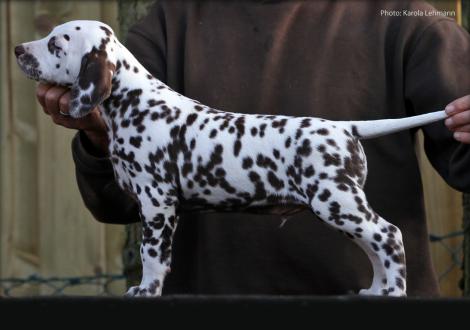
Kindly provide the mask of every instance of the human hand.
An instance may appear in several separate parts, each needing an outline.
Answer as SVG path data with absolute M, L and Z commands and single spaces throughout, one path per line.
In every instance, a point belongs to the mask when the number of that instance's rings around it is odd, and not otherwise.
M 99 112 L 98 108 L 93 109 L 89 114 L 81 118 L 73 118 L 67 115 L 69 111 L 70 95 L 70 89 L 65 87 L 41 83 L 39 83 L 36 90 L 36 96 L 43 109 L 44 112 L 51 117 L 52 121 L 56 124 L 68 128 L 82 130 L 86 135 L 93 146 L 100 154 L 105 155 L 108 153 L 108 141 L 105 124 Z
M 454 138 L 458 141 L 463 143 L 470 144 L 470 95 L 466 95 L 450 103 L 445 109 L 446 112 L 449 117 L 445 120 L 445 124 L 448 129 L 454 132 Z

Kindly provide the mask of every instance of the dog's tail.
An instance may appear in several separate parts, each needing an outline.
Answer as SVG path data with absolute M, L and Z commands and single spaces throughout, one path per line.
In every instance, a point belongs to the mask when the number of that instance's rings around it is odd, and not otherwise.
M 367 121 L 351 121 L 347 123 L 350 125 L 350 132 L 356 137 L 360 139 L 366 139 L 378 137 L 389 134 L 394 133 L 399 131 L 429 124 L 446 118 L 447 116 L 444 110 L 438 111 L 415 116 L 396 119 L 373 120 Z

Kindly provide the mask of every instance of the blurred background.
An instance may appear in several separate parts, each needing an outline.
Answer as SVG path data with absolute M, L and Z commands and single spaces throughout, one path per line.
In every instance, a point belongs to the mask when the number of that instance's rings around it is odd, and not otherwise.
M 127 29 L 145 10 L 152 1 L 45 1 L 37 0 L 23 1 L 5 0 L 0 2 L 0 244 L 0 295 L 22 296 L 27 295 L 71 294 L 76 295 L 121 295 L 125 290 L 125 282 L 123 274 L 123 250 L 132 231 L 123 226 L 103 225 L 94 220 L 83 204 L 76 184 L 70 146 L 74 132 L 54 125 L 43 113 L 35 98 L 35 82 L 26 79 L 17 67 L 13 52 L 14 45 L 47 35 L 55 25 L 71 20 L 80 19 L 100 20 L 110 25 L 123 40 Z M 462 296 L 464 249 L 470 252 L 468 238 L 464 245 L 464 236 L 470 236 L 470 222 L 466 213 L 468 197 L 449 188 L 435 173 L 424 156 L 419 142 L 417 150 L 421 163 L 433 259 L 440 281 L 442 295 L 455 297 Z M 429 1 L 438 9 L 455 11 L 458 23 L 468 27 L 470 16 L 470 0 Z M 466 253 L 467 281 L 464 287 L 470 295 L 469 263 L 470 253 Z

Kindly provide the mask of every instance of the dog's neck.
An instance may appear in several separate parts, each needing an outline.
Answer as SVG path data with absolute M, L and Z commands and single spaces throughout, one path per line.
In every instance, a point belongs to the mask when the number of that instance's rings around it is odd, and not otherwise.
M 106 111 L 105 115 L 112 115 L 112 110 L 117 110 L 120 112 L 117 116 L 121 116 L 128 112 L 127 106 L 132 110 L 132 108 L 137 108 L 144 110 L 145 106 L 140 105 L 137 107 L 133 104 L 127 104 L 126 99 L 132 98 L 133 95 L 141 95 L 150 91 L 164 88 L 160 86 L 167 87 L 161 81 L 151 75 L 139 61 L 123 46 L 119 45 L 119 50 L 113 60 L 115 67 L 115 71 L 113 75 L 112 82 L 111 94 L 105 101 L 103 105 Z
M 139 89 L 151 89 L 163 86 L 168 87 L 151 74 L 149 72 L 134 56 L 134 55 L 123 46 L 122 46 L 115 61 L 116 70 L 113 76 L 113 93 L 111 94 L 120 93 L 125 87 L 129 91 Z
M 137 117 L 142 116 L 151 108 L 153 112 L 162 111 L 166 111 L 166 107 L 157 107 L 155 105 L 161 102 L 175 98 L 183 97 L 148 72 L 145 68 L 122 44 L 114 59 L 115 69 L 112 80 L 112 87 L 110 96 L 106 99 L 100 107 L 101 113 L 108 127 L 108 133 L 111 141 L 117 129 L 122 126 L 123 121 L 132 121 Z

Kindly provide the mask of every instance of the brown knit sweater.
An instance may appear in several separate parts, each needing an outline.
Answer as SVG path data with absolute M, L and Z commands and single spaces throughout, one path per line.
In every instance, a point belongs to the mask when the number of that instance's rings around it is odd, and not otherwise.
M 262 1 L 228 2 L 158 1 L 143 19 L 129 31 L 127 46 L 148 70 L 177 91 L 212 107 L 233 112 L 313 116 L 339 120 L 395 118 L 443 109 L 450 101 L 470 93 L 470 36 L 451 19 L 443 17 L 393 17 L 381 15 L 381 10 L 430 9 L 430 5 L 417 1 Z M 167 279 L 164 293 L 271 294 L 343 294 L 370 286 L 372 270 L 366 255 L 349 240 L 317 221 L 312 213 L 305 212 L 294 216 L 280 229 L 280 217 L 267 215 L 229 214 L 185 214 L 181 216 L 174 243 L 172 272 Z M 415 150 L 415 131 L 403 132 L 363 142 L 370 166 L 366 190 L 370 203 L 379 214 L 402 229 L 407 256 L 409 295 L 437 295 L 438 285 L 430 258 L 421 184 Z M 100 222 L 125 223 L 138 221 L 137 207 L 114 183 L 110 161 L 89 155 L 84 137 L 78 134 L 72 143 L 79 187 L 86 205 Z M 441 121 L 424 129 L 426 153 L 434 167 L 449 184 L 459 190 L 470 192 L 470 147 L 455 142 Z

